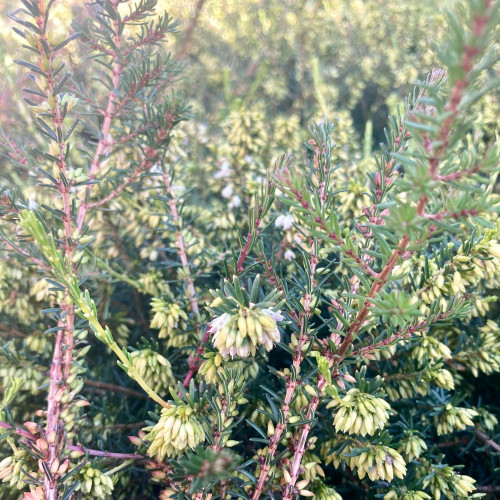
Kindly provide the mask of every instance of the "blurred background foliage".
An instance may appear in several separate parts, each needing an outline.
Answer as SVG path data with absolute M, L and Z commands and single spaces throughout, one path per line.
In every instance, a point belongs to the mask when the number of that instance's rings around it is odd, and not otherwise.
M 291 1 L 269 0 L 181 0 L 173 2 L 158 0 L 158 11 L 164 10 L 180 22 L 180 33 L 167 42 L 174 58 L 186 64 L 176 88 L 184 92 L 189 101 L 195 119 L 185 122 L 176 132 L 172 157 L 183 158 L 183 170 L 203 181 L 214 175 L 220 190 L 211 192 L 233 201 L 230 191 L 236 196 L 235 184 L 244 191 L 253 176 L 262 175 L 278 153 L 300 150 L 310 122 L 325 115 L 336 124 L 335 136 L 341 161 L 358 168 L 370 159 L 372 149 L 384 140 L 384 128 L 388 117 L 411 90 L 411 83 L 425 77 L 437 63 L 432 47 L 440 41 L 445 26 L 443 8 L 453 8 L 456 0 L 410 2 L 318 0 Z M 14 39 L 6 14 L 17 6 L 13 0 L 0 1 L 1 66 L 0 86 L 1 92 L 0 125 L 12 135 L 25 127 L 27 110 L 22 101 L 21 90 L 26 73 L 13 62 Z M 55 4 L 51 15 L 59 21 L 54 27 L 63 33 L 84 7 L 82 2 L 70 0 Z M 72 71 L 77 82 L 87 83 L 93 76 L 82 71 L 81 44 L 70 44 L 67 50 Z M 484 103 L 483 127 L 493 134 L 498 112 L 498 101 L 489 96 Z
M 442 9 L 455 6 L 455 0 L 411 2 L 312 0 L 297 1 L 287 0 L 181 0 L 173 2 L 158 0 L 159 11 L 165 10 L 180 23 L 180 34 L 169 39 L 167 50 L 171 50 L 175 59 L 184 62 L 185 68 L 175 87 L 184 92 L 191 105 L 194 119 L 183 123 L 175 131 L 170 151 L 172 160 L 182 159 L 182 173 L 187 185 L 199 186 L 197 195 L 220 216 L 218 223 L 224 231 L 234 225 L 234 218 L 247 213 L 246 208 L 235 211 L 254 189 L 252 182 L 262 176 L 278 154 L 289 151 L 300 152 L 310 122 L 325 115 L 337 125 L 334 133 L 339 161 L 343 162 L 342 172 L 347 176 L 354 170 L 361 173 L 369 167 L 372 151 L 383 139 L 388 115 L 393 113 L 411 89 L 411 83 L 424 78 L 438 62 L 431 46 L 441 40 L 445 24 Z M 2 62 L 0 124 L 11 137 L 25 127 L 27 111 L 20 94 L 26 74 L 13 63 L 14 40 L 5 14 L 15 8 L 16 2 L 3 0 L 0 4 L 0 31 L 3 41 L 0 52 Z M 60 20 L 61 34 L 84 6 L 80 1 L 57 2 L 52 15 Z M 82 71 L 81 43 L 68 46 L 70 66 L 76 82 L 89 83 L 93 76 Z M 483 130 L 493 136 L 499 102 L 489 95 L 482 103 Z M 345 195 L 346 211 L 357 203 L 362 206 L 363 181 L 350 177 Z M 224 237 L 231 238 L 233 234 L 225 232 Z

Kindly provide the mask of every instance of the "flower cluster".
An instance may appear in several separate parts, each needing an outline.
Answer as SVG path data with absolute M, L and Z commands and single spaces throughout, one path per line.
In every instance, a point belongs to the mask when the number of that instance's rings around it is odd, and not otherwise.
M 426 358 L 439 359 L 449 359 L 452 357 L 450 348 L 444 343 L 433 337 L 424 335 L 419 338 L 416 347 L 412 351 L 411 356 L 421 362 Z
M 428 314 L 430 304 L 434 301 L 438 301 L 441 307 L 445 310 L 450 296 L 466 293 L 470 294 L 471 287 L 476 287 L 486 280 L 490 287 L 498 282 L 500 259 L 500 244 L 497 240 L 498 236 L 495 230 L 488 230 L 483 238 L 466 248 L 463 244 L 458 250 L 451 262 L 451 270 L 446 272 L 440 269 L 440 264 L 433 259 L 426 261 L 423 256 L 407 260 L 402 265 L 395 268 L 394 272 L 406 271 L 417 265 L 427 265 L 432 272 L 432 277 L 426 282 L 419 295 L 413 297 L 413 302 L 419 302 L 420 312 L 424 315 Z M 470 298 L 474 316 L 485 316 L 489 309 L 489 301 L 476 293 L 472 293 Z
M 27 470 L 30 457 L 27 451 L 21 449 L 16 451 L 13 455 L 7 457 L 0 461 L 0 479 L 3 483 L 7 483 L 12 488 L 20 490 L 25 489 L 26 483 L 24 482 L 25 476 L 22 469 Z
M 211 321 L 209 325 L 209 330 L 213 335 L 213 344 L 218 348 L 220 353 L 223 358 L 236 355 L 244 358 L 250 356 L 255 356 L 258 347 L 262 346 L 266 351 L 270 351 L 273 347 L 275 342 L 280 341 L 280 335 L 277 322 L 284 319 L 279 310 L 276 312 L 271 309 L 263 308 L 265 309 L 241 307 L 237 313 L 233 314 L 224 313 Z
M 485 430 L 489 431 L 493 431 L 498 424 L 498 420 L 496 416 L 492 413 L 484 408 L 477 408 L 478 415 L 478 419 L 481 425 Z
M 456 358 L 460 363 L 468 367 L 474 376 L 479 377 L 479 371 L 487 375 L 500 371 L 500 329 L 497 323 L 492 320 L 487 320 L 486 324 L 480 328 L 479 338 L 470 349 L 459 353 Z
M 40 332 L 35 332 L 28 336 L 25 340 L 26 344 L 31 352 L 38 353 L 43 353 L 48 347 L 49 343 L 46 337 Z
M 342 500 L 341 495 L 332 487 L 325 485 L 323 482 L 319 481 L 314 483 L 310 486 L 310 490 L 314 492 L 314 498 L 318 500 Z
M 427 394 L 427 383 L 424 382 L 416 376 L 412 378 L 405 379 L 403 378 L 391 381 L 395 385 L 388 384 L 385 388 L 386 393 L 391 401 L 396 401 L 399 399 L 406 399 L 414 397 L 415 393 L 422 395 Z
M 500 244 L 495 238 L 495 231 L 491 230 L 486 233 L 485 237 L 476 243 L 469 252 L 466 252 L 463 245 L 460 247 L 454 260 L 456 261 L 460 270 L 455 271 L 451 287 L 453 292 L 464 291 L 463 285 L 476 285 L 480 279 L 491 278 L 497 278 L 499 274 L 500 264 Z M 460 278 L 455 275 L 460 273 Z
M 333 399 L 327 406 L 327 408 L 336 407 L 340 407 L 337 412 L 334 419 L 334 424 L 337 432 L 343 432 L 351 434 L 369 435 L 373 435 L 377 429 L 381 429 L 386 425 L 389 415 L 390 405 L 383 399 L 368 393 L 363 392 L 356 388 L 351 388 L 342 399 Z
M 189 448 L 193 449 L 198 444 L 205 440 L 205 433 L 202 425 L 197 418 L 195 410 L 190 406 L 183 404 L 179 404 L 166 408 L 162 408 L 160 420 L 152 427 L 143 429 L 150 432 L 148 438 L 151 443 L 148 449 L 149 456 L 156 456 L 161 462 L 166 456 L 171 457 L 176 456 L 183 452 Z
M 77 487 L 77 491 L 81 492 L 81 498 L 87 500 L 98 498 L 106 498 L 111 497 L 114 489 L 114 484 L 112 478 L 98 469 L 94 468 L 89 464 L 87 464 L 79 471 L 80 481 L 79 485 Z
M 216 352 L 211 352 L 209 353 L 205 353 L 204 359 L 198 371 L 199 375 L 208 383 L 217 383 L 217 378 L 216 373 L 221 374 L 223 371 L 223 359 L 220 353 Z
M 366 186 L 353 178 L 350 178 L 348 184 L 347 189 L 339 194 L 339 201 L 341 205 L 341 211 L 345 216 L 349 215 L 352 217 L 346 217 L 346 219 L 353 218 L 358 218 L 363 213 L 363 209 L 369 205 L 369 200 L 366 194 L 367 190 Z
M 405 462 L 399 453 L 395 450 L 387 446 L 379 445 L 370 445 L 368 450 L 362 452 L 358 455 L 350 458 L 350 467 L 353 471 L 357 467 L 357 474 L 361 480 L 367 475 L 372 481 L 381 480 L 391 482 L 395 476 L 401 480 L 406 474 L 406 466 Z
M 434 425 L 436 426 L 438 435 L 449 434 L 457 430 L 462 430 L 469 426 L 474 426 L 472 419 L 478 415 L 476 410 L 460 407 L 454 407 L 451 403 L 447 403 L 443 409 L 441 410 L 439 414 L 434 416 Z
M 230 448 L 239 444 L 239 442 L 229 438 L 227 431 L 238 417 L 240 413 L 240 406 L 249 402 L 244 395 L 244 391 L 246 383 L 242 372 L 235 367 L 230 368 L 226 368 L 220 373 L 217 385 L 217 395 L 212 399 L 210 404 L 215 410 L 211 420 L 210 425 L 215 431 L 215 446 L 219 449 L 225 447 Z
M 427 366 L 423 374 L 422 379 L 426 382 L 431 382 L 447 390 L 453 390 L 455 385 L 453 377 L 450 371 L 446 369 L 442 368 L 442 364 L 438 364 L 434 366 Z
M 303 462 L 304 470 L 302 474 L 304 479 L 311 481 L 315 480 L 318 476 L 319 477 L 325 478 L 325 473 L 321 465 L 321 459 L 317 454 L 310 452 L 306 452 L 303 457 Z M 310 440 L 311 448 L 314 448 L 314 440 Z
M 152 299 L 151 304 L 152 310 L 154 314 L 151 323 L 151 328 L 160 329 L 159 334 L 159 338 L 167 338 L 169 345 L 175 346 L 175 338 L 181 334 L 186 330 L 188 317 L 186 313 L 182 310 L 178 304 L 169 302 L 159 296 Z
M 476 481 L 470 476 L 459 474 L 450 466 L 433 466 L 431 474 L 426 475 L 423 480 L 423 487 L 430 489 L 432 496 L 434 500 L 440 500 L 442 495 L 446 498 L 453 500 L 458 500 L 464 498 L 468 498 L 470 493 L 477 489 L 474 485 Z
M 411 461 L 420 457 L 423 452 L 427 449 L 427 445 L 423 439 L 420 436 L 418 432 L 411 430 L 405 430 L 403 436 L 400 440 L 400 446 L 398 449 L 398 451 L 405 454 L 407 461 Z
M 374 444 L 362 442 L 357 442 L 357 447 L 352 440 L 347 441 L 337 440 L 328 440 L 321 445 L 321 454 L 326 464 L 330 463 L 337 469 L 345 464 L 353 471 L 356 471 L 361 480 L 367 475 L 371 480 L 384 480 L 390 482 L 396 477 L 402 479 L 406 473 L 406 465 L 404 460 L 400 453 L 391 447 L 381 444 Z M 332 453 L 332 449 L 337 450 Z
M 257 375 L 259 371 L 259 365 L 255 360 L 251 360 L 248 362 L 241 360 L 228 361 L 228 359 L 224 359 L 219 352 L 205 352 L 204 359 L 198 371 L 199 376 L 207 383 L 216 384 L 218 381 L 216 374 L 222 375 L 226 367 L 230 364 L 239 369 L 241 369 L 244 377 L 254 379 Z
M 133 366 L 142 379 L 157 392 L 163 393 L 171 386 L 175 384 L 175 379 L 173 375 L 170 362 L 163 356 L 152 349 L 148 348 L 131 352 L 131 357 Z
M 8 358 L 2 359 L 3 357 L 0 352 L 0 359 L 2 362 L 0 366 L 0 378 L 1 382 L 4 387 L 8 384 L 8 381 L 17 378 L 23 378 L 25 388 L 32 393 L 38 393 L 46 378 L 45 374 L 35 364 L 24 366 L 21 363 L 17 364 L 12 363 L 12 359 Z
M 412 398 L 416 393 L 423 396 L 428 393 L 428 384 L 432 383 L 447 390 L 454 390 L 455 383 L 451 372 L 443 367 L 442 363 L 425 363 L 418 371 L 405 374 L 401 374 L 402 376 L 392 379 L 390 384 L 385 385 L 385 389 L 389 397 L 392 401 L 396 401 L 400 398 Z

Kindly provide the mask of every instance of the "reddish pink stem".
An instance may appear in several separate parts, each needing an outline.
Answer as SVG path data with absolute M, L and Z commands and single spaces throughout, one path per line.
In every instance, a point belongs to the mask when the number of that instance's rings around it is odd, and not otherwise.
M 241 251 L 237 263 L 237 268 L 236 272 L 239 274 L 243 272 L 244 268 L 243 265 L 246 258 L 247 257 L 254 239 L 258 238 L 259 232 L 259 227 L 261 223 L 261 216 L 263 211 L 263 207 L 259 207 L 258 217 L 257 217 L 254 225 L 253 232 L 249 232 L 247 236 L 247 240 L 244 247 Z
M 286 380 L 286 392 L 283 406 L 281 408 L 284 415 L 284 423 L 278 422 L 276 426 L 273 434 L 269 439 L 268 459 L 261 464 L 261 468 L 256 488 L 251 500 L 257 500 L 263 492 L 266 484 L 270 469 L 271 463 L 270 457 L 274 457 L 282 436 L 288 425 L 288 417 L 292 400 L 296 389 L 301 384 L 300 380 L 292 381 L 289 377 Z M 311 293 L 306 292 L 304 296 L 304 311 L 295 316 L 300 332 L 292 362 L 297 374 L 300 370 L 300 366 L 304 358 L 302 350 L 305 344 L 309 341 L 310 337 L 307 330 L 308 319 L 311 315 L 311 303 L 312 297 Z M 309 289 L 313 291 L 315 282 L 316 268 L 319 262 L 318 256 L 315 252 L 315 248 L 319 247 L 320 242 L 315 246 L 314 241 L 311 237 L 309 242 L 311 246 L 311 250 L 309 258 L 310 270 L 310 276 Z M 240 259 L 246 255 L 244 249 L 240 255 Z M 319 149 L 314 160 L 318 162 Z M 260 216 L 256 223 L 256 232 L 260 220 Z M 324 197 L 320 194 L 320 200 L 324 201 Z
M 104 116 L 102 127 L 100 133 L 100 137 L 93 159 L 89 173 L 89 179 L 94 180 L 101 165 L 101 159 L 105 152 L 115 108 L 115 101 L 116 95 L 115 90 L 119 85 L 119 81 L 122 70 L 122 66 L 119 60 L 118 53 L 120 48 L 121 40 L 119 33 L 118 16 L 114 22 L 114 31 L 115 33 L 114 42 L 116 49 L 112 54 L 114 59 L 112 73 L 112 80 L 113 88 L 110 92 Z M 79 233 L 81 231 L 89 206 L 84 198 L 78 211 L 76 226 Z M 89 198 L 95 184 L 89 184 L 86 188 L 89 192 L 88 196 Z M 118 2 L 113 2 L 113 7 L 115 11 L 118 9 Z
M 439 133 L 440 147 L 434 156 L 429 158 L 429 174 L 436 178 L 439 164 L 448 144 L 449 134 L 453 123 L 459 113 L 459 105 L 466 87 L 467 79 L 456 81 L 451 91 L 450 101 L 446 109 L 452 112 L 444 122 Z M 301 460 L 306 450 L 305 446 L 310 429 L 310 425 L 306 424 L 302 428 L 290 471 L 291 481 L 285 488 L 283 499 L 290 500 L 294 494 L 295 485 L 299 475 Z M 364 323 L 368 314 L 371 303 L 367 300 L 349 328 L 344 339 L 335 356 L 335 366 L 339 365 L 346 356 L 347 352 L 354 340 L 356 334 Z M 373 298 L 384 286 L 399 258 L 404 252 L 409 242 L 409 235 L 405 234 L 400 241 L 398 247 L 393 252 L 379 276 L 379 280 L 373 283 L 368 298 Z M 464 47 L 464 53 L 462 61 L 462 66 L 467 74 L 471 69 L 473 59 L 478 52 L 469 47 Z M 474 20 L 473 32 L 478 37 L 483 35 L 487 23 L 480 21 L 477 16 Z M 307 413 L 307 418 L 310 419 L 319 404 L 320 397 L 315 397 L 311 399 Z M 417 213 L 423 216 L 428 200 L 427 196 L 421 195 L 417 207 Z M 324 387 L 326 380 L 319 374 L 318 379 L 318 389 Z
M 210 334 L 209 330 L 207 328 L 194 356 L 189 360 L 189 370 L 183 382 L 183 387 L 187 388 L 191 380 L 196 372 L 198 368 L 198 363 L 202 354 L 203 354 L 204 350 L 203 344 L 207 342 L 209 338 Z
M 307 440 L 311 427 L 312 426 L 308 423 L 301 427 L 299 439 L 295 447 L 294 456 L 290 470 L 291 482 L 285 486 L 283 500 L 289 500 L 293 497 L 296 483 L 301 472 L 301 463 L 303 456 L 307 450 L 306 446 Z M 308 420 L 312 418 L 319 404 L 321 396 L 321 392 L 326 384 L 326 380 L 319 374 L 317 386 L 319 395 L 312 398 L 309 405 L 306 415 L 306 419 Z
M 51 469 L 60 452 L 63 430 L 60 423 L 61 413 L 61 400 L 67 389 L 66 380 L 69 376 L 72 363 L 74 319 L 74 309 L 72 303 L 65 300 L 61 305 L 61 309 L 64 313 L 64 319 L 58 322 L 59 331 L 57 331 L 50 371 L 50 379 L 47 408 L 47 422 L 46 426 L 47 446 L 45 461 L 49 469 Z M 64 242 L 62 248 L 70 263 L 72 262 L 74 245 L 71 241 L 72 233 L 72 212 L 70 196 L 70 186 L 65 184 L 58 175 L 57 185 L 62 201 L 63 208 Z M 62 132 L 64 125 L 64 119 L 56 89 L 57 85 L 53 67 L 53 56 L 50 52 L 47 56 L 47 96 L 53 97 L 52 114 L 52 122 L 55 128 Z M 58 474 L 53 474 L 51 478 L 47 473 L 44 478 L 43 490 L 46 500 L 56 500 L 58 496 Z M 59 152 L 53 166 L 63 175 L 67 177 L 67 166 L 65 157 L 66 143 L 61 139 L 58 143 Z M 46 14 L 44 2 L 37 0 L 40 14 L 35 20 L 41 33 L 40 37 L 50 47 L 46 33 Z
M 145 456 L 139 454 L 119 453 L 92 449 L 79 445 L 67 445 L 68 450 L 86 453 L 91 456 L 95 456 L 119 459 L 138 459 L 138 460 L 146 458 Z M 0 428 L 9 429 L 14 429 L 14 433 L 31 441 L 35 441 L 39 438 L 30 432 L 19 427 L 16 427 L 6 423 L 7 422 L 0 421 Z
M 180 219 L 177 207 L 177 202 L 174 190 L 169 177 L 165 172 L 162 176 L 169 198 L 168 203 L 172 217 L 173 222 L 175 226 L 176 244 L 176 251 L 184 270 L 189 302 L 196 319 L 196 328 L 199 337 L 201 330 L 199 307 L 194 284 L 190 268 L 184 239 L 180 231 Z M 196 372 L 199 360 L 204 351 L 203 344 L 208 341 L 209 333 L 207 328 L 194 356 L 189 359 L 189 369 L 183 382 L 183 387 L 188 387 L 190 381 Z
M 89 209 L 101 206 L 107 203 L 115 198 L 131 183 L 144 171 L 150 168 L 152 164 L 151 158 L 144 158 L 141 163 L 134 171 L 131 175 L 124 180 L 122 184 L 121 184 L 104 198 L 100 200 L 88 204 L 87 207 Z

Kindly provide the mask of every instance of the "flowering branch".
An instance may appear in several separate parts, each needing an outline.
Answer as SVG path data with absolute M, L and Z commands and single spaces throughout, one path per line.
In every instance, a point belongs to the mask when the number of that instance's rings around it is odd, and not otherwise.
M 436 154 L 429 158 L 429 173 L 431 177 L 435 177 L 442 156 L 448 144 L 448 138 L 452 124 L 458 114 L 461 98 L 465 90 L 467 81 L 466 77 L 462 80 L 457 81 L 452 89 L 449 103 L 446 109 L 451 113 L 444 121 L 438 134 L 440 147 Z M 370 300 L 365 300 L 361 309 L 347 331 L 344 339 L 334 356 L 334 368 L 338 367 L 345 358 L 350 347 L 368 315 L 371 304 Z M 404 253 L 410 241 L 409 233 L 403 235 L 398 245 L 389 258 L 379 275 L 377 281 L 373 283 L 369 293 L 367 299 L 373 298 L 383 289 L 399 259 Z M 294 487 L 300 472 L 300 465 L 302 457 L 305 452 L 305 446 L 310 428 L 309 423 L 302 428 L 290 471 L 290 479 L 284 490 L 284 500 L 290 500 L 295 492 Z M 311 418 L 319 403 L 321 391 L 326 383 L 321 373 L 317 380 L 318 396 L 311 399 L 307 413 L 307 419 Z M 479 51 L 464 47 L 464 53 L 462 67 L 466 75 L 472 68 L 472 58 L 477 55 Z M 482 17 L 480 23 L 475 16 L 473 23 L 473 33 L 477 36 L 482 36 L 487 25 Z M 416 213 L 423 216 L 429 198 L 423 193 L 418 201 Z M 340 238 L 333 232 L 330 237 L 340 245 Z M 326 230 L 325 223 L 322 228 Z
M 292 360 L 292 364 L 297 374 L 300 372 L 300 366 L 304 358 L 303 348 L 311 339 L 308 329 L 308 322 L 313 312 L 311 309 L 312 291 L 314 288 L 316 273 L 316 268 L 319 262 L 319 256 L 317 252 L 320 246 L 320 242 L 311 237 L 309 241 L 310 246 L 309 261 L 309 266 L 310 270 L 309 279 L 303 299 L 303 309 L 296 318 L 298 327 L 300 331 L 294 354 Z M 261 463 L 261 468 L 257 484 L 252 497 L 253 500 L 257 500 L 262 493 L 265 487 L 269 473 L 272 461 L 276 453 L 283 434 L 287 428 L 288 424 L 290 405 L 293 399 L 296 388 L 300 386 L 302 382 L 298 379 L 294 380 L 288 376 L 286 378 L 286 391 L 284 400 L 281 410 L 283 414 L 283 418 L 277 423 L 273 433 L 269 438 L 269 448 L 265 462 Z M 319 164 L 320 148 L 315 145 L 316 149 L 314 160 L 316 166 L 319 170 Z M 321 186 L 319 190 L 321 203 L 325 202 Z M 256 232 L 261 212 L 259 207 L 259 216 L 256 220 Z
M 61 102 L 60 90 L 61 84 L 57 76 L 61 65 L 55 54 L 57 50 L 47 35 L 48 12 L 44 0 L 37 0 L 28 13 L 34 17 L 38 35 L 25 36 L 38 54 L 37 66 L 33 66 L 45 82 L 38 85 L 46 91 L 39 93 L 48 105 L 51 124 L 45 123 L 39 114 L 37 118 L 38 123 L 50 140 L 49 150 L 53 158 L 52 167 L 55 185 L 62 201 L 63 240 L 60 247 L 71 266 L 75 244 L 72 238 L 73 234 L 72 227 L 73 214 L 70 197 L 71 183 L 68 179 L 68 169 L 66 161 L 67 147 L 67 139 L 64 129 L 64 121 L 66 109 Z M 73 357 L 74 308 L 67 294 L 60 308 L 61 318 L 58 322 L 50 372 L 50 378 L 47 407 L 47 420 L 45 432 L 48 437 L 44 460 L 48 470 L 56 470 L 53 474 L 46 473 L 44 477 L 43 489 L 46 500 L 56 500 L 59 475 L 54 465 L 59 463 L 58 457 L 64 447 L 64 431 L 60 424 L 63 398 L 69 389 L 68 380 L 70 376 Z M 65 398 L 64 404 L 70 404 L 72 397 L 69 393 Z M 14 17 L 17 22 L 23 22 Z
M 126 453 L 120 453 L 98 450 L 85 447 L 81 445 L 68 445 L 67 449 L 71 451 L 81 453 L 82 455 L 87 454 L 91 456 L 111 458 L 120 460 L 127 459 L 136 459 L 140 460 L 148 458 L 142 455 Z M 19 426 L 14 426 L 0 420 L 0 428 L 11 430 L 15 434 L 32 441 L 38 441 L 38 436 L 29 431 L 24 429 Z M 35 428 L 36 424 L 31 427 Z

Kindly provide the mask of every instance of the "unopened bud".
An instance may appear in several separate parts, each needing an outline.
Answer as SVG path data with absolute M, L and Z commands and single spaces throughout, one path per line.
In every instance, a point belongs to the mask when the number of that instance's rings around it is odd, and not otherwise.
M 140 446 L 142 445 L 142 441 L 139 437 L 135 436 L 128 436 L 129 441 L 136 446 Z
M 40 450 L 44 451 L 48 449 L 48 445 L 46 440 L 40 438 L 36 440 L 36 445 Z
M 286 484 L 290 484 L 292 482 L 291 477 L 287 469 L 283 469 L 283 474 Z
M 56 458 L 55 458 L 51 465 L 50 470 L 52 474 L 56 474 L 59 468 L 60 463 L 58 459 Z
M 30 421 L 28 421 L 24 423 L 24 427 L 33 434 L 36 434 L 38 431 L 38 424 L 35 424 L 37 423 Z

